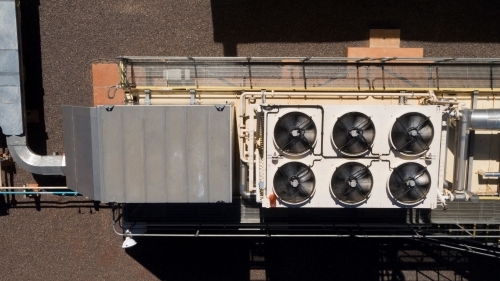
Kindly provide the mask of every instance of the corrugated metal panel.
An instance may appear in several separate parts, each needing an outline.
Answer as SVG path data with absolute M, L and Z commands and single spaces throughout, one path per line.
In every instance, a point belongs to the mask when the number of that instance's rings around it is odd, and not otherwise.
M 68 167 L 68 186 L 85 195 L 106 202 L 135 203 L 191 203 L 232 202 L 232 106 L 227 106 L 220 112 L 214 105 L 208 106 L 121 106 L 92 108 L 64 107 L 63 111 L 65 123 L 64 128 Z

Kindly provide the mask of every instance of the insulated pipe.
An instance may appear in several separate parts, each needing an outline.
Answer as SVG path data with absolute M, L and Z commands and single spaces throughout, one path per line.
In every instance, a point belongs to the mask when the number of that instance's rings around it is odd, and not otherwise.
M 75 196 L 79 194 L 80 193 L 72 191 L 50 192 L 51 191 L 45 192 L 34 192 L 16 191 L 7 191 L 3 192 L 3 190 L 0 194 L 7 195 L 40 195 L 44 194 L 53 195 L 75 195 Z
M 461 111 L 461 115 L 459 120 L 457 122 L 457 127 L 455 145 L 455 159 L 454 182 L 454 188 L 455 192 L 463 192 L 465 187 L 466 164 L 467 158 L 468 137 L 469 121 L 471 111 L 467 109 Z
M 436 100 L 436 97 L 433 91 L 429 91 L 425 93 L 396 93 L 374 92 L 270 92 L 272 93 L 264 92 L 248 92 L 244 91 L 240 97 L 242 115 L 240 116 L 241 124 L 244 124 L 244 119 L 246 112 L 246 95 L 254 95 L 258 96 L 260 93 L 264 97 L 270 94 L 272 96 L 305 96 L 309 95 L 314 96 L 371 96 L 376 96 L 413 97 L 429 97 L 433 100 Z
M 499 178 L 500 176 L 500 172 L 486 172 L 481 169 L 480 168 L 477 172 L 478 174 L 484 176 L 482 177 L 491 178 L 496 178 L 494 177 Z
M 251 198 L 251 194 L 247 189 L 247 165 L 243 163 L 240 163 L 240 178 L 239 191 L 241 196 L 245 199 L 249 199 Z
M 9 187 L 4 187 L 1 189 L 12 190 L 69 190 L 68 187 L 64 186 L 58 187 L 51 186 L 53 187 L 44 187 L 46 186 L 40 187 L 29 187 L 25 186 L 23 187 L 17 186 L 19 187 L 15 187 L 7 186 Z
M 471 111 L 469 124 L 469 128 L 474 130 L 478 129 L 489 130 L 500 130 L 500 109 L 475 109 Z
M 26 143 L 26 136 L 7 136 L 7 144 L 11 155 L 14 161 L 23 169 L 31 173 L 45 175 L 65 175 L 65 156 L 58 155 L 52 156 L 43 156 L 33 153 Z

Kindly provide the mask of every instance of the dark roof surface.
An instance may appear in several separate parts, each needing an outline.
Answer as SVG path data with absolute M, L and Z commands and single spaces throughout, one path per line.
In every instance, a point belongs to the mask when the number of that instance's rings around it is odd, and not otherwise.
M 312 1 L 249 1 L 186 0 L 182 1 L 89 0 L 83 1 L 21 1 L 23 50 L 26 80 L 26 108 L 39 111 L 42 123 L 28 125 L 29 145 L 39 154 L 63 152 L 61 104 L 92 105 L 89 63 L 99 59 L 111 59 L 121 55 L 176 56 L 345 56 L 346 46 L 368 46 L 368 28 L 401 28 L 402 47 L 424 47 L 424 56 L 471 57 L 500 57 L 500 37 L 498 31 L 498 9 L 477 4 L 469 8 L 452 1 L 425 1 L 414 11 L 414 1 L 388 1 L 376 6 L 347 2 L 340 6 L 322 4 L 318 6 Z M 403 241 L 374 241 L 311 239 L 296 239 L 266 240 L 264 247 L 256 246 L 253 240 L 220 238 L 216 239 L 138 239 L 139 245 L 127 251 L 121 249 L 122 238 L 114 234 L 111 225 L 111 209 L 105 208 L 90 213 L 92 204 L 87 202 L 64 203 L 86 198 L 43 196 L 38 211 L 32 199 L 19 198 L 16 206 L 7 210 L 8 201 L 4 196 L 0 220 L 0 275 L 2 280 L 151 280 L 159 279 L 180 280 L 243 280 L 263 278 L 255 268 L 266 267 L 268 280 L 323 280 L 327 279 L 390 280 L 423 280 L 440 278 L 446 280 L 495 280 L 499 273 L 494 260 L 453 252 L 441 252 L 437 249 L 413 243 L 405 246 Z M 64 178 L 33 176 L 17 168 L 13 178 L 16 186 L 35 181 L 42 185 L 64 185 Z M 250 259 L 250 252 L 257 253 L 255 261 Z M 258 261 L 265 255 L 265 264 Z M 297 37 L 292 31 L 298 27 Z M 257 23 L 247 24 L 255 18 Z

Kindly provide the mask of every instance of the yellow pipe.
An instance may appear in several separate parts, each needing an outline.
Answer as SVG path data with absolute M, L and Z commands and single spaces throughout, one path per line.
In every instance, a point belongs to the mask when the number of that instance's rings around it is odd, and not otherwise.
M 479 200 L 500 200 L 500 197 L 494 196 L 479 196 Z

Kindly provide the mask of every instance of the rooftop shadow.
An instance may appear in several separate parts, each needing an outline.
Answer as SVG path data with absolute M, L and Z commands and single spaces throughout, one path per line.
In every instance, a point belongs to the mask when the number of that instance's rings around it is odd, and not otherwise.
M 214 30 L 214 41 L 223 43 L 225 56 L 236 56 L 236 44 L 267 42 L 332 42 L 368 40 L 370 28 L 401 28 L 401 39 L 432 42 L 500 42 L 500 31 L 495 27 L 500 25 L 500 3 L 492 1 L 477 1 L 472 4 L 449 0 L 435 1 L 391 1 L 387 0 L 358 2 L 342 1 L 320 1 L 316 0 L 304 1 L 286 1 L 242 0 L 238 1 L 222 0 L 211 0 L 212 14 Z

